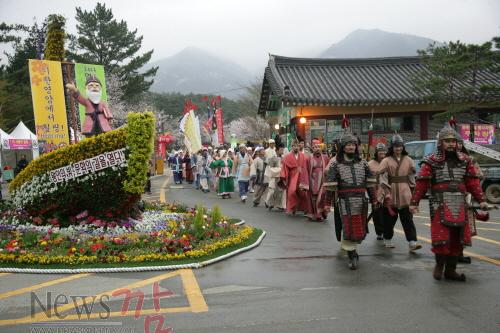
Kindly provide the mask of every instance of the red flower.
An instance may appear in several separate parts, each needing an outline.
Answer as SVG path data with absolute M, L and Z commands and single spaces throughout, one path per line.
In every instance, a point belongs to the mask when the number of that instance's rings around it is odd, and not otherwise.
M 100 249 L 103 248 L 104 248 L 104 244 L 102 243 L 96 243 L 98 244 L 94 244 L 90 246 L 90 249 L 94 252 L 95 252 Z

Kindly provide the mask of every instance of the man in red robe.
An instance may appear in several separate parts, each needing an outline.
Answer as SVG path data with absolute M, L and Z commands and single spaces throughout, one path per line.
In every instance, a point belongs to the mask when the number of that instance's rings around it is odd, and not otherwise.
M 309 190 L 312 212 L 312 217 L 317 221 L 326 220 L 328 212 L 324 211 L 325 201 L 325 192 L 323 187 L 325 176 L 325 171 L 329 161 L 327 156 L 323 154 L 321 150 L 320 141 L 313 138 L 312 143 L 313 154 L 309 158 Z
M 295 139 L 292 143 L 292 151 L 283 158 L 281 172 L 280 174 L 281 184 L 286 187 L 286 214 L 294 213 L 297 211 L 303 211 L 307 217 L 312 217 L 310 201 L 308 197 L 309 181 L 308 165 L 306 156 L 299 151 L 299 142 Z
M 477 170 L 469 156 L 457 151 L 457 143 L 458 135 L 451 126 L 446 126 L 438 133 L 437 151 L 423 159 L 416 182 L 416 187 L 409 208 L 411 213 L 415 214 L 418 210 L 418 204 L 430 187 L 429 205 L 431 224 L 432 251 L 435 255 L 436 264 L 432 276 L 437 280 L 441 280 L 444 271 L 445 279 L 460 281 L 465 281 L 465 275 L 456 273 L 458 257 L 461 253 L 464 245 L 471 245 L 471 232 L 468 217 L 466 199 L 466 192 L 470 193 L 480 204 L 481 209 L 486 210 L 488 206 L 481 188 Z

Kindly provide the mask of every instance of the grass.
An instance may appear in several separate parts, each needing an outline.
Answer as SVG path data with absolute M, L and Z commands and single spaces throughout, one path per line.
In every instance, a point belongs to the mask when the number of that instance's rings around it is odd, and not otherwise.
M 19 268 L 42 269 L 73 269 L 96 268 L 130 267 L 158 266 L 177 265 L 195 263 L 201 262 L 222 256 L 236 250 L 250 245 L 256 242 L 263 232 L 261 229 L 254 228 L 253 232 L 248 239 L 239 244 L 217 250 L 213 253 L 202 257 L 167 261 L 155 261 L 133 262 L 105 263 L 97 263 L 77 265 L 51 264 L 47 265 L 33 264 L 30 265 L 26 264 L 0 262 L 0 268 Z

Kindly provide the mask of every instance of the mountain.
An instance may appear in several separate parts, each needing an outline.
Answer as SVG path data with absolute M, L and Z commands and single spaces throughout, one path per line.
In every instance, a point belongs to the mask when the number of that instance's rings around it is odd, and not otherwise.
M 244 90 L 233 90 L 248 85 L 253 79 L 252 75 L 239 65 L 230 61 L 218 57 L 204 50 L 192 47 L 188 47 L 173 56 L 153 62 L 148 66 L 159 66 L 154 83 L 150 89 L 155 92 L 165 92 L 196 93 L 218 95 L 222 95 L 229 98 L 234 98 L 241 94 Z
M 360 29 L 354 31 L 339 42 L 333 45 L 320 54 L 320 57 L 327 58 L 359 58 L 382 57 L 407 56 L 412 56 L 417 55 L 417 50 L 426 48 L 429 44 L 435 42 L 431 39 L 407 34 L 386 32 L 378 29 L 370 30 Z

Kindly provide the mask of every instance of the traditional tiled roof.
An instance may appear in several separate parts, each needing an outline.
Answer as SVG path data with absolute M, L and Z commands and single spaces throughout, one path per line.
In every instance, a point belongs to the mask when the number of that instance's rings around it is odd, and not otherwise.
M 286 105 L 360 106 L 426 104 L 431 103 L 424 92 L 420 92 L 415 88 L 413 77 L 423 78 L 431 74 L 419 57 L 368 58 L 364 59 L 335 59 L 293 58 L 271 55 L 266 68 L 260 101 L 259 112 L 263 112 L 269 109 L 269 102 L 273 100 L 280 100 Z M 481 83 L 500 84 L 500 73 L 480 72 L 477 77 L 477 82 Z M 464 82 L 458 84 L 463 87 L 471 84 Z

